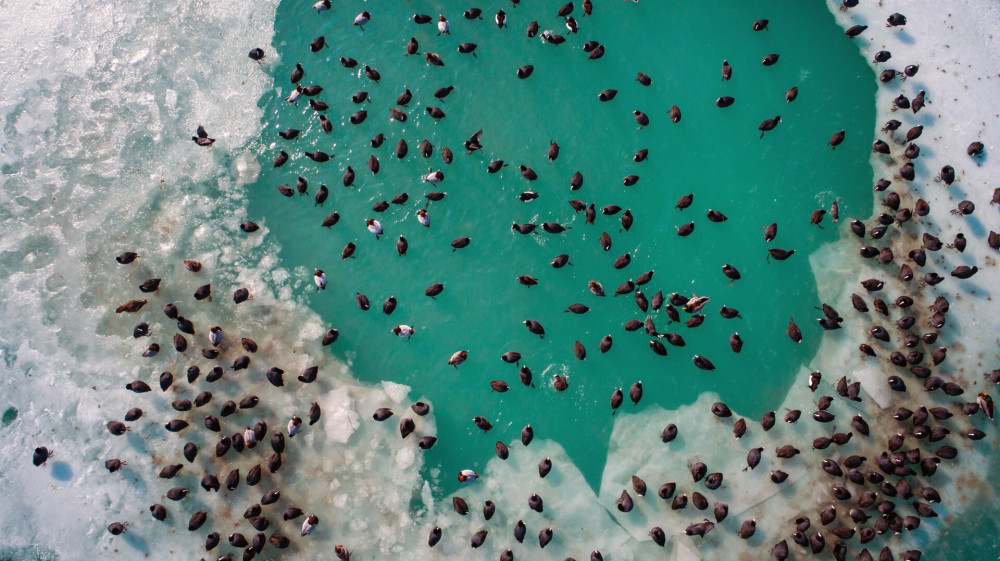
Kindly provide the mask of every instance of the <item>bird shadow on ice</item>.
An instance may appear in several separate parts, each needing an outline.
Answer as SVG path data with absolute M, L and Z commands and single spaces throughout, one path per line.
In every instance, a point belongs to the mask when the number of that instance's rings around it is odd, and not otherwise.
M 947 189 L 949 195 L 954 199 L 963 199 L 967 197 L 967 194 L 963 186 L 958 182 L 954 182 L 950 185 L 944 185 L 940 180 L 934 179 L 933 182 L 928 184 L 928 189 L 943 188 Z M 935 173 L 934 178 L 940 177 Z
M 136 451 L 142 453 L 147 453 L 148 451 L 147 441 L 143 436 L 130 431 L 126 435 L 127 441 L 130 447 Z
M 147 555 L 150 553 L 148 545 L 144 538 L 135 533 L 130 532 L 126 532 L 121 535 L 122 540 L 135 550 Z
M 870 20 L 866 17 L 862 15 L 855 13 L 851 13 L 851 20 L 853 24 L 863 25 L 866 26 L 870 26 Z
M 911 126 L 920 125 L 926 128 L 931 128 L 937 121 L 937 117 L 930 111 L 924 110 L 912 115 L 913 125 Z M 923 84 L 910 84 L 916 90 L 923 90 Z M 922 152 L 923 154 L 924 147 L 922 147 Z M 919 139 L 915 139 L 917 142 Z
M 913 45 L 915 42 L 914 37 L 905 30 L 899 30 L 896 35 L 897 39 L 901 42 L 908 45 Z
M 54 479 L 61 481 L 70 481 L 73 477 L 73 471 L 71 467 L 67 462 L 57 461 L 52 464 L 51 470 L 51 474 Z
M 986 238 L 986 230 L 983 224 L 977 217 L 968 216 L 963 218 L 969 230 L 976 238 Z
M 148 493 L 148 486 L 146 481 L 141 475 L 137 475 L 127 479 L 135 490 L 141 494 L 145 494 Z
M 922 178 L 928 176 L 929 171 L 924 161 L 920 160 L 917 160 L 909 162 L 913 164 L 915 176 Z M 912 185 L 914 182 L 908 182 L 906 183 Z

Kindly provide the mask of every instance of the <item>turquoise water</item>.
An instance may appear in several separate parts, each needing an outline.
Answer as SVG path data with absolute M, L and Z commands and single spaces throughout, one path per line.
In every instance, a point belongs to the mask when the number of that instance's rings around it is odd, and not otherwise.
M 595 489 L 603 471 L 612 423 L 609 400 L 613 390 L 642 380 L 645 395 L 638 407 L 685 405 L 707 390 L 753 417 L 778 406 L 800 365 L 808 365 L 820 342 L 818 299 L 808 254 L 840 235 L 827 216 L 822 230 L 809 223 L 810 212 L 839 200 L 841 217 L 867 216 L 871 202 L 867 136 L 874 121 L 872 73 L 823 5 L 788 1 L 672 5 L 668 22 L 656 2 L 598 4 L 594 17 L 577 16 L 579 35 L 568 35 L 552 6 L 505 7 L 510 28 L 498 31 L 489 8 L 481 21 L 465 21 L 457 4 L 412 1 L 404 6 L 347 3 L 319 16 L 287 1 L 279 6 L 275 26 L 275 91 L 264 96 L 263 136 L 255 148 L 265 170 L 250 190 L 249 217 L 265 225 L 281 247 L 281 264 L 296 273 L 295 290 L 341 337 L 329 349 L 349 361 L 360 380 L 403 382 L 436 406 L 439 442 L 426 456 L 427 465 L 449 472 L 481 466 L 494 455 L 494 442 L 516 442 L 523 424 L 562 444 Z M 678 332 L 687 343 L 662 357 L 650 352 L 644 330 L 628 333 L 622 327 L 629 319 L 645 320 L 632 295 L 612 297 L 616 286 L 650 269 L 656 274 L 642 292 L 709 295 L 705 324 L 693 329 L 669 322 L 664 312 L 649 312 L 659 332 Z M 284 102 L 295 62 L 305 66 L 304 84 L 319 84 L 335 130 L 327 136 L 304 100 L 296 107 Z M 521 235 L 510 231 L 511 222 L 558 222 L 572 228 L 561 234 Z M 498 360 L 505 351 L 519 351 L 534 375 L 535 389 L 520 385 L 517 367 Z M 532 19 L 568 37 L 556 47 L 524 36 Z M 433 23 L 419 27 L 408 18 L 414 13 L 447 14 L 452 35 L 438 37 Z M 429 66 L 422 56 L 404 56 L 410 36 L 445 60 L 445 67 Z M 446 191 L 446 198 L 427 207 L 433 225 L 425 229 L 414 217 L 429 191 Z M 390 119 L 389 110 L 406 87 L 413 92 L 405 124 Z M 285 198 L 275 188 L 301 176 L 309 181 L 309 196 Z M 591 226 L 566 203 L 572 198 L 595 204 L 599 215 Z M 619 217 L 599 214 L 610 203 L 632 211 L 635 225 L 622 233 Z M 587 39 L 606 45 L 605 57 L 592 62 L 580 48 Z M 461 142 L 481 128 L 483 151 L 466 156 Z M 408 203 L 375 214 L 372 205 L 408 192 Z M 363 32 L 350 25 L 353 14 L 368 6 L 374 15 Z M 804 342 L 795 345 L 784 333 L 791 315 L 803 331 Z M 365 230 L 363 218 L 379 218 L 386 232 L 381 241 Z M 770 247 L 797 250 L 786 262 L 765 261 Z M 326 292 L 314 291 L 312 269 L 324 269 L 330 281 Z M 389 330 L 400 323 L 417 329 L 410 341 L 398 340 Z M 761 140 L 756 125 L 778 114 L 783 120 Z M 322 182 L 330 187 L 330 200 L 318 208 L 311 197 Z M 547 331 L 543 340 L 527 331 L 521 321 L 538 319 Z M 446 364 L 453 351 L 468 349 L 469 360 L 456 369 Z M 710 358 L 718 369 L 706 373 L 692 364 L 695 353 Z M 444 171 L 445 181 L 433 187 L 420 179 L 430 169 Z M 335 156 L 319 165 L 301 155 L 318 148 Z M 282 148 L 293 156 L 287 165 L 271 170 L 269 162 Z M 846 141 L 834 151 L 826 145 L 832 132 L 847 129 Z M 720 270 L 730 262 L 743 276 L 730 286 Z M 731 353 L 727 339 L 737 331 L 745 342 L 742 353 Z M 589 279 L 601 282 L 609 296 L 599 299 L 586 289 Z M 399 301 L 394 314 L 385 317 L 379 306 L 391 294 Z M 349 164 L 358 175 L 354 186 L 345 189 L 340 178 Z M 568 376 L 569 390 L 557 393 L 551 384 L 554 374 Z M 569 254 L 572 265 L 556 270 L 548 264 L 557 254 Z M 358 72 L 365 63 L 382 73 L 377 85 Z M 346 118 L 361 107 L 369 112 L 366 122 L 352 126 Z M 724 319 L 718 314 L 722 304 L 740 310 L 743 319 Z M 761 227 L 777 221 L 778 237 L 767 245 Z M 521 163 L 535 169 L 539 180 L 528 183 L 517 171 Z M 638 131 L 631 111 L 647 112 L 651 125 Z M 453 252 L 449 242 L 460 235 L 472 238 L 470 247 Z M 308 42 L 322 34 L 330 48 L 312 54 Z M 633 262 L 621 271 L 611 267 L 616 257 L 629 251 Z M 409 143 L 409 154 L 400 162 L 393 153 L 399 138 Z M 470 420 L 480 414 L 495 427 L 485 435 Z M 305 131 L 293 141 L 283 140 L 275 133 L 290 127 Z M 373 309 L 363 312 L 354 304 L 357 291 L 368 296 Z M 527 63 L 536 67 L 530 79 L 518 80 L 514 70 Z M 616 99 L 602 104 L 596 95 L 606 87 L 619 90 Z M 422 294 L 435 281 L 446 285 L 435 301 Z M 705 217 L 709 208 L 724 212 L 729 221 L 714 224 Z M 406 257 L 396 255 L 395 240 L 402 234 L 410 244 Z M 425 160 L 418 151 L 423 138 L 435 145 L 433 157 Z M 575 170 L 584 174 L 583 188 L 570 192 L 569 181 Z M 508 393 L 492 393 L 489 382 L 497 378 L 511 385 Z M 477 57 L 455 52 L 464 41 L 478 44 Z M 769 31 L 753 32 L 750 23 L 763 16 L 770 20 Z M 358 245 L 354 258 L 341 261 L 340 252 L 349 241 Z M 576 301 L 591 307 L 584 316 L 563 312 Z M 713 101 L 724 94 L 737 98 L 732 107 L 718 109 Z M 528 288 L 514 280 L 523 273 L 537 277 L 539 285 Z M 614 348 L 602 356 L 596 344 L 611 333 Z M 720 81 L 723 58 L 734 67 L 732 81 Z M 693 220 L 695 233 L 679 238 L 674 228 Z M 667 112 L 674 103 L 683 111 L 680 123 L 670 123 Z M 782 55 L 776 65 L 764 68 L 759 61 L 770 52 Z M 349 96 L 364 89 L 372 99 L 358 107 Z M 448 116 L 436 123 L 424 110 L 440 106 Z M 443 164 L 439 150 L 447 145 L 455 154 L 454 164 Z M 432 97 L 437 87 L 456 87 L 443 102 Z M 488 175 L 486 165 L 499 158 L 510 166 Z M 523 204 L 517 195 L 527 189 L 539 193 L 539 199 Z M 598 238 L 605 230 L 613 239 L 610 251 L 602 251 Z M 341 221 L 327 230 L 320 222 L 335 210 Z M 678 198 L 693 193 L 691 208 L 675 210 Z M 545 153 L 554 139 L 562 150 L 551 163 Z M 373 149 L 368 141 L 379 132 L 387 137 L 382 148 Z M 587 348 L 586 361 L 573 357 L 575 340 Z M 382 169 L 373 177 L 366 164 L 374 153 Z M 343 69 L 339 57 L 358 59 L 359 68 Z M 632 154 L 648 148 L 649 160 L 635 164 Z M 799 98 L 787 104 L 784 93 L 797 85 Z M 652 76 L 647 88 L 634 79 L 638 71 Z M 639 175 L 636 186 L 623 187 L 623 176 Z M 626 399 L 623 414 L 637 409 Z

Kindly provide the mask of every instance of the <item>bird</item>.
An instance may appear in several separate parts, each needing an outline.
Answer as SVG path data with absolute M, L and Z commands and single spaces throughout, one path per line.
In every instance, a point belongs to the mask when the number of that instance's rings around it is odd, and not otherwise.
M 196 130 L 196 136 L 192 136 L 192 140 L 199 146 L 208 147 L 212 145 L 215 141 L 214 137 L 209 139 L 208 134 L 203 126 L 199 125 Z
M 468 356 L 468 350 L 462 350 L 454 352 L 448 361 L 448 364 L 453 366 L 456 368 L 466 360 Z
M 210 328 L 210 340 L 213 346 L 218 346 L 221 342 L 223 338 L 223 330 L 218 326 L 214 326 Z
M 762 121 L 758 128 L 761 132 L 760 138 L 763 138 L 765 132 L 769 131 L 774 129 L 781 120 L 781 116 L 777 116 L 772 119 L 766 119 Z
M 366 225 L 368 230 L 372 233 L 376 235 L 376 239 L 379 239 L 383 231 L 381 223 L 377 220 L 373 219 L 365 219 Z
M 391 330 L 398 336 L 402 338 L 407 338 L 407 339 L 415 333 L 415 329 L 408 325 L 398 325 Z
M 994 405 L 991 396 L 984 391 L 977 396 L 977 404 L 987 418 L 992 421 L 994 418 Z
M 265 56 L 263 49 L 259 48 L 255 48 L 250 51 L 248 55 L 250 59 L 258 63 L 258 65 L 263 65 L 263 60 Z
M 371 16 L 368 11 L 363 11 L 355 17 L 353 25 L 358 26 L 361 31 L 364 31 L 363 26 L 369 22 Z
M 319 520 L 317 516 L 313 514 L 308 517 L 303 523 L 301 529 L 301 536 L 305 536 L 311 533 L 319 522 Z
M 301 431 L 302 427 L 302 419 L 297 416 L 293 416 L 289 422 L 287 426 L 287 431 L 290 439 Z
M 304 89 L 301 85 L 296 84 L 296 88 L 291 91 L 290 95 L 286 98 L 286 102 L 290 103 L 297 106 L 297 101 L 302 97 Z
M 327 283 L 327 277 L 323 270 L 315 269 L 314 274 L 314 281 L 319 290 L 325 290 Z
M 442 15 L 440 15 L 437 25 L 439 31 L 437 35 L 439 36 L 443 34 L 447 35 L 450 34 L 450 25 L 448 20 Z

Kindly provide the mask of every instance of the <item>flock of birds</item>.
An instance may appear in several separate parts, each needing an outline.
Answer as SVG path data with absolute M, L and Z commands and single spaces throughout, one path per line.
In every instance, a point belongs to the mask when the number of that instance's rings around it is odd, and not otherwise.
M 908 208 L 907 186 L 916 179 L 912 160 L 919 158 L 922 127 L 917 124 L 900 137 L 903 121 L 893 119 L 882 127 L 887 139 L 875 139 L 873 152 L 904 159 L 897 177 L 875 183 L 886 207 L 871 226 L 852 219 L 849 227 L 861 242 L 860 256 L 897 271 L 896 278 L 910 290 L 893 298 L 886 296 L 887 282 L 873 278 L 860 283 L 868 297 L 852 294 L 854 312 L 876 318 L 858 350 L 870 358 L 886 357 L 897 370 L 886 378 L 890 389 L 901 394 L 920 385 L 928 404 L 913 409 L 898 407 L 892 415 L 899 425 L 870 425 L 860 413 L 850 420 L 851 432 L 835 432 L 815 439 L 804 453 L 791 443 L 776 447 L 775 458 L 791 463 L 798 454 L 825 456 L 808 464 L 829 475 L 831 501 L 811 517 L 803 513 L 785 536 L 776 536 L 769 554 L 781 561 L 799 550 L 845 559 L 853 546 L 858 560 L 895 558 L 888 544 L 872 555 L 873 541 L 914 529 L 937 515 L 932 505 L 943 498 L 931 482 L 939 466 L 954 465 L 959 448 L 947 442 L 953 432 L 969 440 L 983 439 L 986 433 L 976 428 L 956 428 L 952 416 L 994 415 L 992 398 L 984 391 L 972 402 L 954 401 L 967 390 L 946 374 L 947 346 L 931 349 L 943 335 L 950 302 L 938 295 L 927 312 L 917 305 L 928 298 L 924 291 L 947 279 L 930 270 L 919 279 L 913 269 L 926 267 L 930 254 L 946 247 L 932 232 L 922 231 L 919 247 L 911 247 L 903 264 L 893 250 L 916 238 L 919 219 L 929 213 L 929 204 L 921 198 Z M 185 462 L 163 466 L 158 476 L 166 480 L 202 467 L 200 484 L 206 494 L 258 485 L 281 468 L 285 445 L 307 425 L 300 416 L 292 416 L 283 433 L 268 426 L 254 411 L 262 401 L 258 395 L 228 395 L 217 416 L 198 413 L 221 398 L 205 388 L 223 379 L 227 373 L 250 369 L 259 345 L 248 337 L 231 344 L 221 327 L 197 328 L 173 302 L 165 302 L 163 313 L 177 328 L 170 345 L 181 355 L 197 345 L 210 367 L 191 366 L 183 377 L 165 371 L 159 377 L 159 391 L 180 396 L 171 403 L 178 417 L 164 423 L 165 430 L 182 436 L 200 424 L 219 437 L 214 450 L 206 453 L 189 441 L 180 448 Z M 293 542 L 279 527 L 283 522 L 304 520 L 295 530 L 305 538 L 321 521 L 293 504 L 273 487 L 243 515 L 255 534 L 232 533 L 227 540 L 249 560 L 269 547 L 284 549 Z M 649 299 L 640 290 L 654 277 L 652 270 L 617 287 L 615 295 L 632 294 L 642 312 L 663 310 L 671 322 L 700 326 L 709 297 L 658 292 Z M 710 493 L 724 485 L 726 475 L 700 462 L 690 464 L 690 501 L 697 511 L 708 510 Z M 314 98 L 324 91 L 320 85 L 302 86 L 306 68 L 298 63 L 290 78 L 294 89 L 286 101 L 296 104 L 305 97 L 325 133 L 332 133 L 328 104 Z M 627 322 L 626 331 L 646 330 L 652 352 L 666 356 L 666 344 L 684 346 L 683 336 L 658 331 L 651 318 Z M 150 278 L 138 286 L 142 299 L 130 299 L 116 309 L 118 313 L 138 314 L 159 293 L 161 278 Z M 704 538 L 728 517 L 728 504 L 715 502 L 712 516 L 685 526 L 683 533 Z M 616 502 L 616 509 L 627 514 L 647 492 L 646 482 L 636 474 Z M 657 496 L 674 511 L 687 508 L 689 497 L 672 481 L 659 486 Z M 122 436 L 146 416 L 138 406 L 106 424 L 111 435 Z M 726 404 L 718 402 L 710 410 L 740 439 L 749 431 L 747 419 L 734 419 Z M 832 385 L 842 400 L 860 402 L 864 395 L 859 382 L 842 377 Z M 616 215 L 623 209 L 612 204 L 600 210 L 575 198 L 569 204 L 592 224 L 597 214 Z M 836 398 L 822 394 L 809 418 L 824 425 L 837 419 L 829 409 Z M 533 235 L 538 227 L 552 235 L 566 231 L 560 223 L 512 224 L 518 234 Z M 924 91 L 910 99 L 900 93 L 892 107 L 917 114 L 926 102 Z M 825 302 L 818 322 L 824 330 L 840 329 L 844 318 Z M 531 21 L 526 34 L 557 46 L 567 39 Z M 884 84 L 916 75 L 918 67 L 913 64 L 901 72 L 886 69 L 878 77 Z M 405 90 L 390 113 L 393 120 L 406 121 L 411 92 Z M 571 34 L 578 33 L 572 1 L 556 11 Z M 416 218 L 430 228 L 429 204 L 445 198 L 445 192 L 431 191 Z M 500 358 L 520 366 L 520 380 L 533 386 L 530 368 L 520 365 L 521 354 L 511 350 Z M 285 197 L 308 194 L 308 179 L 299 177 L 295 188 L 284 184 L 277 189 Z M 745 519 L 734 528 L 740 538 L 749 539 L 756 533 L 756 520 Z M 264 375 L 275 389 L 285 386 L 284 370 L 271 366 Z M 836 223 L 840 213 L 836 205 L 812 213 L 811 223 L 819 226 L 827 213 Z M 746 469 L 754 470 L 767 452 L 762 445 L 749 450 Z M 193 533 L 212 520 L 207 511 L 197 511 L 187 525 Z M 171 516 L 169 508 L 158 501 L 148 508 L 152 517 L 163 522 Z M 463 142 L 468 154 L 482 150 L 482 129 Z M 582 46 L 591 60 L 603 56 L 605 46 L 591 40 Z M 183 501 L 191 489 L 176 485 L 163 493 L 171 501 Z M 406 193 L 374 206 L 375 213 L 408 202 Z M 136 339 L 157 335 L 150 324 L 142 321 L 132 329 Z M 192 139 L 200 147 L 212 147 L 213 140 L 200 125 Z M 773 485 L 783 485 L 789 474 L 776 468 L 763 477 Z M 950 272 L 956 280 L 976 275 L 977 266 L 958 266 Z M 648 532 L 652 540 L 663 547 L 670 532 L 658 526 Z M 196 302 L 212 300 L 212 284 L 204 284 L 193 294 Z M 934 180 L 949 186 L 955 179 L 955 170 L 947 165 Z M 610 397 L 612 415 L 621 407 L 626 394 L 618 387 Z M 473 549 L 483 546 L 491 530 L 483 529 L 469 537 Z M 767 259 L 788 260 L 796 251 L 772 247 Z M 137 395 L 154 391 L 149 384 L 139 379 L 126 386 Z M 377 237 L 384 234 L 380 220 L 365 217 L 366 229 Z M 974 213 L 975 203 L 963 200 L 952 213 L 960 217 Z M 675 439 L 680 429 L 671 423 L 659 435 L 665 445 Z M 312 366 L 297 377 L 303 385 L 315 382 L 319 370 Z M 761 137 L 782 122 L 779 115 L 760 122 Z M 34 465 L 43 465 L 53 452 L 41 446 L 33 454 Z M 414 432 L 413 419 L 403 417 L 398 426 L 403 439 Z M 433 526 L 426 543 L 433 549 L 443 537 L 442 527 Z M 235 306 L 253 299 L 247 288 L 238 288 L 233 295 Z M 457 515 L 468 516 L 471 508 L 457 495 L 452 502 Z M 374 15 L 365 10 L 352 21 L 362 32 Z M 813 392 L 823 388 L 821 372 L 812 372 L 807 383 Z M 802 331 L 791 319 L 786 334 L 794 342 L 802 341 Z M 104 462 L 108 472 L 117 473 L 127 461 L 115 457 Z M 544 337 L 544 327 L 534 319 L 523 322 L 530 333 Z M 627 392 L 633 404 L 642 399 L 642 383 L 637 381 Z M 223 538 L 215 530 L 206 537 L 207 552 L 220 545 Z M 421 178 L 432 187 L 445 180 L 440 169 Z M 303 154 L 319 164 L 330 160 L 330 154 L 317 150 Z M 392 332 L 403 338 L 415 335 L 414 327 L 400 323 Z M 468 350 L 459 350 L 447 362 L 457 368 L 468 358 Z M 778 420 L 771 411 L 760 420 L 761 429 L 768 432 Z M 550 526 L 538 533 L 542 549 L 556 536 Z M 513 538 L 522 543 L 527 529 L 523 519 L 513 527 Z M 438 35 L 452 33 L 450 22 L 442 14 L 437 21 Z M 632 115 L 640 128 L 649 125 L 650 115 L 636 109 Z M 468 469 L 458 472 L 459 482 L 472 483 L 480 474 Z M 127 530 L 128 522 L 112 521 L 107 530 L 115 536 Z M 533 511 L 543 512 L 543 498 L 533 493 L 527 501 Z M 493 517 L 497 505 L 488 499 L 483 508 L 484 525 Z M 493 19 L 500 30 L 513 21 L 503 9 Z M 313 402 L 307 416 L 309 426 L 320 420 L 320 406 Z M 695 354 L 694 365 L 707 371 L 715 368 L 711 360 Z M 375 410 L 373 420 L 383 422 L 395 414 L 387 407 Z M 326 272 L 314 270 L 316 290 L 327 288 Z M 869 456 L 847 453 L 848 446 L 861 440 Z M 738 270 L 727 263 L 722 273 L 733 282 L 742 278 Z M 886 20 L 889 28 L 907 24 L 904 16 L 895 13 Z M 141 355 L 152 359 L 161 351 L 159 343 L 150 343 Z M 133 251 L 119 255 L 116 261 L 127 266 L 139 258 Z M 377 83 L 382 77 L 376 69 L 364 64 L 364 76 Z M 968 157 L 981 157 L 983 144 L 975 141 L 968 147 Z M 289 161 L 290 154 L 280 149 L 273 164 L 277 169 Z M 345 188 L 353 185 L 356 173 L 348 166 L 342 177 Z M 519 172 L 528 182 L 538 178 L 534 170 L 522 164 Z M 330 195 L 324 184 L 313 195 L 318 206 Z M 730 338 L 730 350 L 739 354 L 743 343 L 735 332 Z M 543 479 L 554 466 L 547 457 L 537 466 Z M 623 231 L 630 228 L 634 217 L 628 209 L 620 217 Z M 497 441 L 495 454 L 504 461 L 509 453 L 507 444 Z M 334 227 L 341 218 L 335 211 L 323 220 L 322 227 Z M 947 249 L 964 252 L 965 240 L 961 233 Z M 394 149 L 397 158 L 404 158 L 409 148 L 401 138 Z M 920 550 L 898 552 L 899 559 L 920 560 Z M 528 447 L 534 435 L 529 424 L 521 433 L 522 444 Z M 428 65 L 444 65 L 439 54 L 424 52 Z M 362 311 L 371 308 L 367 297 L 359 291 L 355 300 Z M 320 14 L 333 8 L 329 0 L 321 0 L 312 7 Z M 368 113 L 362 109 L 347 118 L 352 123 L 363 123 Z M 557 269 L 569 263 L 569 255 L 558 255 L 550 264 Z M 597 296 L 605 296 L 602 284 L 592 280 L 587 287 Z M 463 14 L 468 21 L 481 19 L 482 10 L 471 8 Z M 868 27 L 859 25 L 846 30 L 849 38 L 861 36 Z M 505 381 L 493 380 L 489 387 L 498 393 L 509 390 Z M 336 545 L 335 554 L 344 561 L 352 555 L 346 546 Z M 628 252 L 615 260 L 615 270 L 632 263 Z M 323 335 L 324 347 L 338 340 L 336 328 Z M 552 384 L 558 392 L 567 388 L 566 378 L 556 375 Z M 601 102 L 613 101 L 617 91 L 608 89 L 598 94 Z M 776 239 L 777 223 L 765 227 L 765 241 Z M 554 141 L 546 154 L 550 161 L 558 159 L 560 148 Z M 462 43 L 458 52 L 475 56 L 476 44 Z M 378 174 L 381 164 L 375 154 L 368 160 L 371 173 Z M 428 435 L 419 442 L 420 449 L 432 448 L 437 438 Z M 415 25 L 430 24 L 434 18 L 419 14 L 412 17 Z M 259 48 L 250 51 L 250 58 L 262 64 L 266 54 Z M 430 406 L 419 402 L 411 408 L 416 415 L 426 415 Z M 494 159 L 486 170 L 494 174 L 508 164 Z M 989 246 L 1000 250 L 1000 234 L 989 232 Z M 786 412 L 785 423 L 799 422 L 801 410 Z M 834 149 L 846 139 L 842 129 L 828 143 Z M 469 246 L 469 237 L 454 239 L 453 251 Z M 441 293 L 444 286 L 437 282 L 424 292 L 431 297 Z M 426 159 L 435 149 L 426 139 L 419 148 Z M 527 287 L 538 283 L 537 278 L 526 274 L 517 279 Z M 473 421 L 484 432 L 493 428 L 484 416 Z M 202 264 L 188 259 L 184 267 L 198 275 Z M 383 303 L 383 312 L 390 315 L 397 304 L 393 297 Z M 694 195 L 685 195 L 676 205 L 680 210 L 691 205 Z M 516 70 L 519 78 L 527 79 L 534 69 L 527 65 Z M 668 112 L 671 122 L 681 120 L 681 110 L 675 105 Z M 429 119 L 445 118 L 442 109 L 427 108 Z M 577 340 L 573 353 L 583 360 L 587 349 Z M 302 131 L 288 128 L 279 134 L 289 141 Z M 574 303 L 566 311 L 586 314 L 588 306 Z M 358 61 L 344 56 L 340 61 L 345 68 L 357 68 Z M 734 103 L 732 97 L 720 97 L 715 103 L 722 109 Z M 450 148 L 439 150 L 445 165 L 454 159 Z M 724 60 L 721 77 L 729 81 L 733 68 Z M 405 256 L 409 243 L 400 235 L 397 252 Z M 405 52 L 418 55 L 417 39 L 410 39 Z M 250 235 L 260 226 L 245 221 L 240 228 Z M 312 41 L 313 53 L 325 48 L 324 37 Z M 538 194 L 528 190 L 518 195 L 523 202 L 533 200 Z M 722 317 L 738 317 L 739 311 L 722 306 Z M 874 62 L 886 63 L 892 54 L 880 50 Z M 753 21 L 754 31 L 767 30 L 768 20 Z M 638 84 L 649 87 L 652 77 L 639 72 Z M 694 222 L 678 228 L 678 236 L 690 235 Z M 377 149 L 388 139 L 379 133 L 370 144 Z M 582 15 L 592 16 L 593 3 L 583 1 Z M 610 334 L 600 342 L 601 353 L 611 349 Z M 579 173 L 570 180 L 573 191 L 583 186 Z M 709 211 L 709 221 L 727 220 L 721 212 Z M 454 88 L 442 87 L 434 96 L 443 100 Z M 895 313 L 897 333 L 883 325 Z M 357 246 L 350 242 L 341 254 L 346 260 Z M 513 561 L 512 549 L 503 550 L 500 561 Z M 367 92 L 352 95 L 353 103 L 364 103 Z M 778 62 L 777 53 L 764 58 L 764 66 Z M 888 434 L 884 445 L 874 443 L 872 436 Z M 786 93 L 787 103 L 796 100 L 797 87 Z M 606 232 L 599 243 L 610 250 L 610 237 Z M 633 156 L 638 163 L 648 156 L 644 150 Z M 595 549 L 589 559 L 600 561 L 604 556 Z M 843 0 L 845 10 L 857 4 L 857 0 Z M 269 441 L 271 454 L 265 459 L 264 440 Z M 627 176 L 623 184 L 636 183 L 638 176 Z M 992 372 L 989 380 L 1000 383 L 1000 373 Z M 892 154 L 897 144 L 906 145 L 901 154 Z M 1000 189 L 989 203 L 1000 202 Z M 278 521 L 281 500 L 287 505 Z M 220 361 L 233 360 L 227 370 Z M 233 559 L 230 552 L 217 559 Z
M 225 392 L 238 389 L 239 383 L 229 377 L 247 375 L 259 349 L 258 342 L 246 337 L 231 341 L 220 326 L 212 326 L 207 330 L 181 315 L 181 309 L 175 302 L 166 302 L 162 309 L 167 321 L 177 324 L 170 344 L 181 360 L 196 361 L 199 354 L 209 365 L 191 364 L 182 376 L 166 370 L 159 375 L 158 388 L 163 394 L 177 397 L 170 403 L 177 416 L 163 424 L 164 430 L 182 437 L 196 430 L 200 420 L 210 439 L 217 439 L 214 450 L 201 450 L 193 438 L 180 445 L 177 463 L 164 464 L 157 477 L 168 481 L 178 477 L 189 483 L 170 487 L 160 496 L 172 502 L 183 502 L 193 490 L 189 488 L 199 474 L 190 472 L 201 469 L 199 484 L 205 493 L 234 492 L 243 485 L 253 488 L 269 480 L 274 486 L 276 475 L 285 464 L 286 448 L 302 430 L 320 421 L 321 408 L 315 401 L 309 408 L 306 421 L 298 415 L 292 415 L 283 431 L 270 427 L 263 419 L 274 414 L 258 394 L 230 395 L 219 407 L 217 415 L 207 412 L 210 405 L 221 401 Z M 282 495 L 280 488 L 273 487 L 263 492 L 259 501 L 248 506 L 243 516 L 249 529 L 224 536 L 213 530 L 205 538 L 205 551 L 212 551 L 225 540 L 231 547 L 243 550 L 243 559 L 250 559 L 270 546 L 279 550 L 289 548 L 294 542 L 281 528 L 282 522 L 296 524 L 294 531 L 302 537 L 310 535 L 321 521 L 316 514 L 309 514 Z M 160 293 L 162 278 L 150 278 L 137 285 L 143 299 L 130 299 L 116 308 L 118 314 L 139 314 Z M 123 421 L 110 419 L 105 426 L 111 435 L 121 437 L 149 418 L 140 407 L 133 407 L 124 414 Z M 151 319 L 135 325 L 131 333 L 134 339 L 157 337 L 156 331 L 169 332 L 169 328 Z M 171 524 L 177 513 L 160 501 L 148 507 L 153 519 Z M 190 516 L 186 529 L 195 533 L 214 518 L 204 509 Z M 272 365 L 264 374 L 271 387 L 285 387 L 284 370 Z M 212 302 L 212 284 L 204 284 L 193 293 L 194 303 Z M 127 384 L 125 388 L 139 395 L 155 391 L 145 380 L 137 379 Z M 319 367 L 311 366 L 296 377 L 301 384 L 309 384 L 317 379 Z M 33 460 L 36 466 L 44 465 L 53 452 L 40 446 L 34 451 Z M 119 472 L 128 462 L 120 457 L 105 460 L 105 468 L 111 473 Z M 140 256 L 128 250 L 115 258 L 120 265 L 132 265 Z M 107 530 L 114 536 L 127 531 L 130 522 L 112 521 Z M 154 342 L 146 346 L 140 356 L 151 359 L 160 354 L 160 344 Z M 184 260 L 184 267 L 194 275 L 202 271 L 202 264 L 198 260 Z M 247 288 L 238 288 L 234 294 L 234 305 L 250 300 Z M 334 550 L 338 558 L 345 561 L 350 558 L 350 550 L 338 544 Z M 232 560 L 232 553 L 226 553 L 217 558 L 223 561 Z M 228 369 L 223 361 L 234 355 Z

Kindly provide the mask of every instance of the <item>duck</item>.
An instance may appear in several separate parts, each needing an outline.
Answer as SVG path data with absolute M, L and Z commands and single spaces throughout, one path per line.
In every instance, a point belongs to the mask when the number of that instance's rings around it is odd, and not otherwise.
M 977 398 L 977 402 L 980 408 L 989 420 L 994 420 L 994 404 L 992 398 L 985 391 L 978 394 Z
M 302 419 L 297 416 L 293 416 L 289 422 L 287 426 L 287 431 L 290 439 L 301 431 L 302 427 Z
M 705 296 L 699 297 L 696 295 L 692 296 L 683 307 L 684 311 L 690 313 L 695 313 L 701 310 L 708 302 L 710 298 Z
M 466 360 L 468 355 L 468 351 L 466 350 L 455 351 L 448 361 L 448 364 L 453 366 L 456 368 Z
M 305 536 L 313 532 L 313 531 L 320 521 L 316 515 L 312 514 L 306 518 L 302 525 L 301 530 L 301 536 Z
M 374 219 L 365 219 L 366 225 L 368 230 L 372 233 L 376 235 L 376 239 L 378 240 L 382 234 L 383 230 L 382 226 L 378 220 Z
M 393 333 L 402 338 L 407 338 L 407 339 L 415 333 L 415 329 L 408 325 L 398 325 L 392 329 Z
M 192 136 L 192 141 L 194 141 L 198 146 L 207 147 L 211 146 L 215 141 L 214 137 L 209 139 L 208 134 L 203 126 L 199 125 L 196 130 L 196 136 Z
M 217 347 L 221 342 L 223 338 L 223 331 L 221 327 L 217 326 L 210 327 L 210 340 L 212 345 Z
M 252 427 L 246 425 L 243 435 L 244 442 L 248 448 L 252 449 L 256 446 L 257 442 L 257 438 L 255 433 Z
M 358 26 L 360 30 L 364 32 L 363 25 L 367 24 L 370 20 L 371 14 L 367 11 L 363 11 L 355 17 L 353 25 Z
M 295 89 L 290 94 L 286 99 L 286 102 L 290 103 L 297 106 L 297 101 L 302 97 L 304 89 L 302 86 L 297 84 Z

